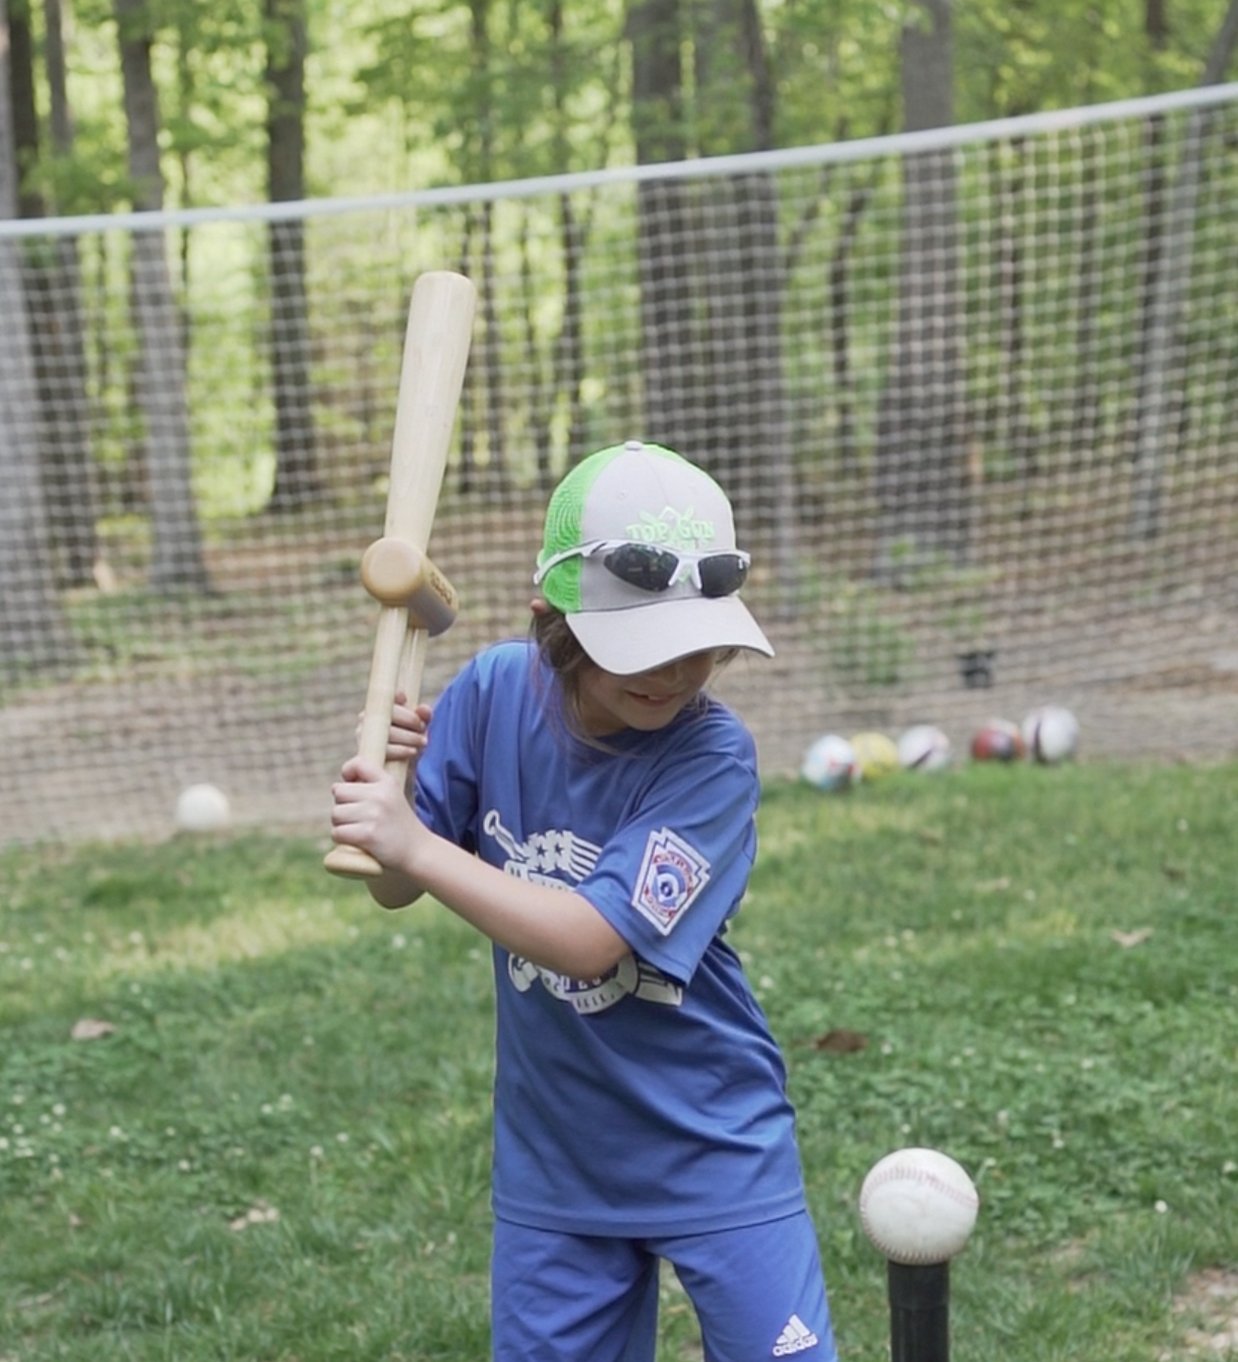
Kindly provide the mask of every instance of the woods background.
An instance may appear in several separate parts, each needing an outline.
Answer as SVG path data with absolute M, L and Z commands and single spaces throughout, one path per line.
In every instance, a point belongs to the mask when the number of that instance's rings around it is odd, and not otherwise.
M 597 445 L 641 434 L 703 461 L 729 486 L 757 564 L 750 593 L 780 651 L 772 667 L 742 663 L 722 683 L 756 729 L 766 773 L 788 772 L 815 733 L 934 719 L 963 747 L 971 724 L 1051 699 L 1077 708 L 1091 755 L 1216 755 L 1238 742 L 1235 233 L 1236 89 L 1224 85 L 1238 37 L 1238 4 L 763 4 L 733 0 L 615 4 L 80 4 L 0 6 L 0 652 L 0 742 L 22 779 L 0 795 L 0 835 L 13 839 L 161 831 L 181 784 L 210 778 L 231 792 L 242 819 L 295 821 L 320 816 L 364 689 L 371 615 L 355 573 L 361 550 L 379 532 L 400 342 L 411 282 L 422 269 L 461 268 L 479 283 L 482 304 L 435 555 L 462 589 L 466 614 L 431 659 L 432 687 L 489 637 L 522 630 L 544 493 L 570 462 Z

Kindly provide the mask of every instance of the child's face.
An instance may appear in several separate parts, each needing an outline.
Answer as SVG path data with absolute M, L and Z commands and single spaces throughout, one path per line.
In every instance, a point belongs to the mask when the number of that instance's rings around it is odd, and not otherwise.
M 664 728 L 696 697 L 715 669 L 719 654 L 713 649 L 684 657 L 659 668 L 627 676 L 616 675 L 591 665 L 583 670 L 579 683 L 580 717 L 587 733 L 599 738 L 628 728 L 649 732 Z

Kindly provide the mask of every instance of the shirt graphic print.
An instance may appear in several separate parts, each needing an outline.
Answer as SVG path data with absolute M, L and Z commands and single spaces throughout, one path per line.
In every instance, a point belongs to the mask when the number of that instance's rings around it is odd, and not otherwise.
M 651 965 L 629 954 L 603 977 L 590 980 L 576 980 L 537 965 L 521 957 L 509 955 L 507 974 L 518 991 L 524 993 L 538 980 L 550 994 L 584 1015 L 602 1012 L 627 996 L 678 1007 L 682 1001 L 682 988 Z M 545 830 L 520 841 L 503 826 L 499 812 L 493 808 L 487 811 L 482 821 L 483 831 L 497 842 L 506 855 L 503 870 L 514 877 L 566 891 L 587 877 L 595 867 L 601 848 L 566 829 Z M 709 875 L 706 867 L 689 886 L 677 881 L 673 894 L 663 890 L 662 899 L 673 898 L 679 907 L 672 909 L 663 908 L 658 930 L 666 932 Z M 680 861 L 700 865 L 700 858 L 683 842 Z M 649 869 L 641 884 L 657 878 L 653 851 L 646 851 Z M 672 914 L 663 927 L 668 910 Z M 648 915 L 639 902 L 635 905 Z

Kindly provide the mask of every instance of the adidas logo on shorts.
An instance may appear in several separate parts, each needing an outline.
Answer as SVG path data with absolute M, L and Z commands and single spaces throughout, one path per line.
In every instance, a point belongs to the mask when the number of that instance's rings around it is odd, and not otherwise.
M 777 1358 L 793 1356 L 817 1345 L 819 1341 L 815 1333 L 808 1329 L 798 1315 L 793 1314 L 779 1336 L 772 1350 L 772 1355 Z

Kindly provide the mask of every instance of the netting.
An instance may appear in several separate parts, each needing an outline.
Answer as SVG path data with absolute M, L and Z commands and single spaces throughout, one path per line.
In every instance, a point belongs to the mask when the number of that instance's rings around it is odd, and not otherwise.
M 733 495 L 741 541 L 756 559 L 745 594 L 779 651 L 774 661 L 738 659 L 718 685 L 755 729 L 765 774 L 790 773 L 815 735 L 934 721 L 963 748 L 976 724 L 1054 701 L 1079 715 L 1085 757 L 1232 754 L 1238 741 L 1238 232 L 1238 85 L 1095 109 L 860 143 L 355 202 L 135 217 L 0 223 L 0 745 L 10 777 L 0 785 L 0 840 L 162 834 L 183 786 L 209 780 L 227 791 L 241 823 L 326 825 L 329 782 L 351 749 L 369 666 L 375 608 L 358 581 L 359 556 L 381 530 L 400 350 L 412 283 L 424 269 L 462 268 L 482 297 L 450 464 L 430 549 L 463 598 L 461 620 L 429 650 L 426 696 L 486 641 L 524 632 L 542 511 L 552 482 L 583 453 L 636 436 L 667 445 L 706 465 Z

